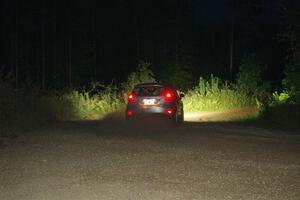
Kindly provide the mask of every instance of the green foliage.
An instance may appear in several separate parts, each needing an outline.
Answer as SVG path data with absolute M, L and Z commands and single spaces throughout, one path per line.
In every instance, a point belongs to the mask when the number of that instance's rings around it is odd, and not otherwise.
M 15 111 L 16 103 L 15 93 L 12 84 L 13 86 L 13 82 L 12 73 L 9 73 L 5 75 L 3 72 L 3 70 L 0 70 L 0 121 L 11 117 L 11 113 L 12 113 Z
M 149 63 L 141 62 L 137 71 L 130 74 L 127 81 L 122 84 L 122 92 L 114 85 L 105 86 L 98 83 L 93 83 L 90 90 L 82 89 L 84 90 L 72 89 L 58 93 L 56 92 L 49 92 L 46 94 L 42 94 L 38 89 L 34 88 L 28 84 L 23 84 L 24 87 L 16 91 L 10 82 L 4 76 L 0 76 L 0 119 L 5 120 L 24 120 L 29 119 L 36 120 L 53 118 L 52 119 L 68 120 L 73 119 L 73 120 L 80 119 L 99 119 L 107 114 L 118 110 L 124 108 L 124 100 L 122 99 L 124 91 L 130 91 L 135 84 L 145 82 L 155 82 L 154 76 L 152 72 L 149 68 L 150 64 Z
M 162 82 L 165 82 L 171 84 L 175 87 L 181 90 L 186 90 L 192 87 L 194 83 L 192 71 L 186 66 L 178 64 L 174 64 L 174 65 L 165 65 L 161 73 L 161 77 Z
M 15 82 L 12 73 L 4 73 L 3 68 L 0 72 L 0 122 L 9 120 L 18 121 L 28 121 L 38 118 L 43 121 L 47 117 L 42 115 L 44 110 L 41 108 L 39 108 L 40 103 L 36 97 L 38 96 L 38 92 L 31 84 L 28 79 L 23 85 L 23 87 L 16 90 L 14 87 Z
M 295 62 L 288 64 L 285 69 L 285 77 L 283 81 L 283 86 L 284 88 L 291 97 L 291 100 L 298 102 L 300 102 L 300 62 Z
M 264 91 L 268 90 L 269 88 L 269 84 L 265 82 L 263 82 L 262 75 L 265 68 L 263 64 L 259 62 L 255 54 L 246 54 L 242 59 L 241 64 L 239 68 L 239 71 L 236 78 L 237 88 L 240 92 L 244 92 L 245 94 L 249 96 L 260 97 L 264 95 Z
M 278 92 L 274 92 L 270 102 L 262 108 L 260 117 L 261 121 L 271 124 L 274 126 L 282 127 L 291 129 L 300 129 L 300 63 L 300 38 L 299 17 L 300 15 L 299 10 L 300 6 L 299 1 L 282 1 L 282 10 L 288 24 L 287 30 L 282 34 L 283 38 L 289 40 L 290 46 L 289 53 L 291 54 L 289 58 L 290 62 L 285 67 L 285 78 L 282 80 L 283 92 L 279 93 Z
M 274 127 L 292 129 L 299 130 L 300 128 L 300 104 L 290 103 L 282 103 L 274 105 L 270 105 L 264 108 L 261 112 L 260 116 L 260 120 L 266 124 L 269 124 Z
M 272 95 L 272 100 L 271 104 L 278 104 L 287 103 L 290 97 L 290 96 L 287 92 L 283 92 L 279 94 L 278 93 L 276 90 Z
M 294 53 L 300 50 L 300 29 L 299 24 L 300 20 L 300 15 L 299 8 L 300 10 L 300 5 L 299 1 L 281 1 L 281 8 L 284 18 L 285 18 L 288 25 L 287 29 L 285 29 L 285 31 L 282 35 L 284 39 L 287 39 L 290 43 L 291 48 L 290 50 Z
M 113 86 L 108 86 L 107 88 L 96 94 L 92 95 L 91 94 L 92 91 L 82 91 L 72 90 L 66 93 L 59 95 L 54 95 L 43 97 L 42 100 L 50 109 L 55 118 L 64 120 L 69 119 L 98 119 L 111 112 L 118 111 L 116 110 L 121 109 L 123 105 L 121 99 L 116 90 L 111 87 Z
M 123 94 L 124 102 L 126 98 L 128 93 L 132 90 L 135 85 L 141 83 L 152 83 L 156 82 L 155 76 L 154 75 L 150 68 L 151 64 L 147 62 L 141 61 L 136 72 L 134 72 L 130 73 L 126 81 L 121 84 Z
M 11 121 L 15 122 L 24 121 L 30 121 L 39 122 L 53 119 L 66 120 L 93 119 L 97 119 L 101 118 L 107 114 L 123 108 L 124 104 L 115 86 L 111 85 L 106 86 L 100 85 L 102 87 L 100 91 L 95 91 L 96 87 L 93 87 L 92 90 L 87 91 L 85 90 L 81 91 L 73 89 L 68 91 L 59 93 L 55 92 L 50 92 L 46 94 L 41 94 L 36 88 L 22 88 L 17 91 L 2 78 L 0 81 L 0 121 Z
M 225 82 L 221 80 L 217 77 L 211 76 L 209 80 L 205 80 L 204 78 L 200 77 L 198 86 L 191 90 L 189 90 L 183 100 L 184 104 L 185 112 L 194 112 L 209 111 L 224 110 L 229 109 L 246 107 L 255 106 L 255 98 L 250 97 L 243 92 L 236 90 L 234 86 L 230 86 L 225 80 Z
M 300 5 L 300 1 L 281 1 L 281 7 L 283 15 L 288 25 L 284 32 L 282 33 L 282 37 L 288 41 L 290 46 L 289 51 L 289 63 L 285 67 L 285 77 L 282 82 L 283 87 L 286 92 L 291 96 L 290 101 L 296 102 L 300 103 L 300 25 L 299 27 L 300 19 L 300 11 L 299 13 Z
M 296 62 L 292 62 L 286 66 L 285 73 L 285 77 L 282 82 L 284 91 L 279 94 L 276 90 L 273 94 L 270 102 L 262 107 L 260 115 L 260 121 L 264 122 L 265 124 L 269 124 L 276 127 L 292 129 L 299 129 L 300 127 L 300 85 L 300 64 Z
M 142 61 L 139 65 L 137 73 L 139 82 L 145 83 L 146 82 L 156 82 L 155 77 L 153 73 L 150 68 L 151 64 L 148 62 L 146 62 Z
M 0 121 L 18 121 L 16 122 L 23 121 L 32 121 L 36 119 L 39 121 L 48 120 L 52 116 L 46 111 L 48 107 L 42 106 L 42 102 L 40 101 L 38 92 L 34 89 L 26 89 L 22 88 L 17 91 L 12 87 L 0 87 Z

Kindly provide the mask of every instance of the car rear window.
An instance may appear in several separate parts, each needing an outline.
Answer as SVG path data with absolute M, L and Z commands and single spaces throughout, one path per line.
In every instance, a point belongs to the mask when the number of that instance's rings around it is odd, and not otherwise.
M 160 86 L 144 86 L 142 87 L 138 87 L 134 89 L 134 93 L 135 92 L 137 96 L 159 96 L 163 94 L 164 90 L 164 88 Z

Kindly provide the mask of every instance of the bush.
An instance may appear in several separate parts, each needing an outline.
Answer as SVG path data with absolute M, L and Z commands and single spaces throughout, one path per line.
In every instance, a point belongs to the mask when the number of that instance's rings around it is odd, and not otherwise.
M 17 91 L 11 88 L 1 88 L 0 91 L 2 94 L 0 98 L 0 116 L 1 120 L 6 121 L 32 121 L 36 120 L 41 121 L 49 119 L 51 117 L 47 111 L 47 107 L 42 105 L 43 104 L 37 91 L 31 90 L 20 89 Z
M 64 120 L 93 119 L 98 119 L 109 113 L 122 109 L 123 105 L 122 99 L 118 92 L 116 87 L 111 85 L 102 87 L 101 91 L 94 94 L 92 94 L 93 90 L 87 91 L 85 90 L 81 91 L 73 89 L 59 93 L 55 92 L 48 92 L 47 94 L 43 94 L 38 90 L 34 88 L 21 88 L 16 91 L 9 82 L 5 81 L 4 77 L 0 81 L 0 121 L 9 121 L 13 122 L 28 121 L 41 122 L 45 120 L 55 119 Z
M 287 92 L 283 92 L 279 93 L 276 91 L 275 91 L 272 96 L 271 102 L 270 105 L 274 105 L 286 103 L 289 101 L 290 97 L 288 93 Z
M 191 88 L 194 84 L 194 80 L 193 75 L 190 69 L 186 66 L 174 63 L 176 64 L 172 65 L 169 65 L 171 64 L 164 66 L 164 67 L 160 74 L 161 75 L 160 77 L 162 81 L 168 83 L 172 85 L 178 89 L 183 90 L 187 90 Z
M 271 124 L 271 125 L 279 128 L 292 129 L 300 129 L 300 113 L 299 88 L 295 85 L 299 84 L 299 79 L 297 73 L 296 65 L 289 65 L 286 69 L 286 77 L 283 81 L 283 84 L 285 91 L 278 93 L 276 90 L 273 94 L 270 102 L 262 108 L 260 116 L 260 120 L 261 120 L 267 124 Z
M 281 128 L 296 129 L 300 129 L 300 91 L 300 64 L 296 62 L 292 62 L 286 66 L 285 71 L 285 77 L 282 83 L 284 90 L 283 92 L 279 93 L 275 91 L 272 96 L 271 101 L 262 108 L 260 116 L 260 119 L 268 124 L 272 124 L 272 126 L 276 126 Z
M 287 65 L 285 69 L 285 77 L 283 81 L 283 86 L 284 88 L 291 98 L 291 100 L 295 101 L 296 102 L 300 102 L 300 62 L 292 62 Z
M 300 129 L 300 104 L 288 103 L 282 103 L 278 104 L 265 107 L 262 111 L 260 117 L 261 120 L 266 123 L 279 128 L 298 129 Z
M 156 82 L 155 76 L 154 75 L 150 68 L 151 64 L 150 63 L 141 61 L 136 72 L 134 72 L 130 73 L 126 81 L 121 84 L 122 91 L 123 97 L 124 102 L 126 102 L 127 97 L 128 93 L 132 90 L 134 86 L 140 83 L 152 83 Z
M 43 114 L 44 110 L 40 108 L 40 102 L 38 96 L 39 96 L 37 88 L 30 87 L 30 85 L 25 85 L 17 90 L 14 87 L 14 79 L 12 73 L 4 73 L 3 68 L 0 72 L 0 121 L 28 121 L 32 120 L 39 119 L 39 121 L 43 120 L 47 118 L 47 116 Z
M 11 74 L 11 73 L 4 75 L 2 71 L 0 71 L 0 121 L 5 120 L 11 118 L 13 113 L 15 113 L 16 108 L 17 104 L 16 100 L 17 100 L 15 92 L 12 84 L 13 80 Z
M 230 86 L 225 80 L 225 82 L 221 80 L 217 77 L 211 75 L 210 80 L 205 80 L 204 78 L 200 77 L 198 86 L 193 89 L 188 91 L 183 99 L 185 112 L 192 112 L 211 111 L 231 109 L 238 108 L 246 107 L 255 106 L 255 99 L 246 95 L 242 92 L 236 90 L 234 86 Z
M 252 96 L 256 98 L 257 98 L 258 101 L 262 101 L 264 104 L 267 99 L 268 99 L 270 86 L 269 83 L 263 81 L 262 74 L 263 76 L 263 71 L 265 70 L 265 66 L 261 63 L 258 60 L 255 54 L 246 54 L 242 59 L 241 64 L 239 68 L 239 71 L 236 78 L 237 90 L 244 93 L 248 96 Z
M 58 119 L 66 120 L 71 119 L 98 119 L 102 118 L 106 114 L 116 111 L 122 108 L 123 104 L 121 99 L 117 92 L 116 88 L 110 85 L 99 93 L 92 95 L 91 94 L 92 91 L 85 91 L 71 90 L 68 92 L 59 95 L 55 95 L 45 96 L 41 98 L 44 105 L 50 108 L 50 112 Z

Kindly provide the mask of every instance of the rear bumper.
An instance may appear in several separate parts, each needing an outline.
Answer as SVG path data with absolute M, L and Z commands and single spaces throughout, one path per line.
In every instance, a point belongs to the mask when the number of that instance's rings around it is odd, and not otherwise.
M 176 113 L 176 111 L 174 107 L 169 107 L 155 106 L 151 106 L 145 107 L 141 106 L 139 107 L 127 107 L 126 109 L 126 113 L 125 113 L 128 117 L 132 117 L 138 115 L 145 115 L 156 114 L 165 115 L 171 117 Z M 168 114 L 167 112 L 169 108 L 170 109 L 173 111 L 172 114 Z M 128 116 L 127 112 L 132 112 L 132 115 Z

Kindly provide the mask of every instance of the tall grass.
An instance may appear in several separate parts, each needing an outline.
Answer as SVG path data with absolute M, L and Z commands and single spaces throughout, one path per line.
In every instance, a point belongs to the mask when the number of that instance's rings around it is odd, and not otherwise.
M 109 113 L 121 109 L 124 105 L 123 99 L 114 86 L 109 86 L 96 92 L 83 90 L 70 89 L 66 91 L 58 93 L 53 91 L 42 92 L 33 88 L 24 88 L 16 90 L 9 84 L 5 84 L 5 81 L 0 81 L 0 121 L 41 121 L 54 119 L 63 120 L 95 119 L 99 119 Z
M 129 80 L 118 88 L 114 85 L 102 86 L 104 85 L 92 86 L 90 90 L 84 89 L 70 89 L 63 91 L 41 91 L 35 88 L 29 87 L 22 88 L 16 91 L 13 86 L 3 79 L 0 78 L 0 120 L 40 120 L 42 119 L 46 120 L 50 119 L 69 120 L 92 119 L 99 119 L 109 113 L 123 109 L 126 101 L 124 98 L 126 92 L 131 88 L 133 83 L 137 81 L 141 82 L 140 78 L 135 78 L 134 81 Z M 192 112 L 211 111 L 231 109 L 254 106 L 256 105 L 255 98 L 240 91 L 234 85 L 230 85 L 226 82 L 212 75 L 208 80 L 200 78 L 197 86 L 187 92 L 183 100 L 185 112 Z
M 92 94 L 86 91 L 80 92 L 76 90 L 72 90 L 68 92 L 58 95 L 53 95 L 42 97 L 41 100 L 43 104 L 48 106 L 50 111 L 54 117 L 61 120 L 80 119 L 99 119 L 111 112 L 117 111 L 123 107 L 123 103 L 122 99 L 119 94 L 115 91 L 111 91 L 106 90 L 99 92 L 96 94 Z
M 148 69 L 149 63 L 142 62 L 138 67 L 137 72 L 132 72 L 124 83 L 122 83 L 118 89 L 116 85 L 104 85 L 97 83 L 93 83 L 89 89 L 77 89 L 71 88 L 61 91 L 43 91 L 28 85 L 16 90 L 14 87 L 14 79 L 11 73 L 6 74 L 0 69 L 0 121 L 39 120 L 47 120 L 51 119 L 68 120 L 93 119 L 99 119 L 110 113 L 118 110 L 122 110 L 125 106 L 126 98 L 128 91 L 131 90 L 134 85 L 141 82 L 155 82 L 152 71 Z
M 204 78 L 200 77 L 198 85 L 193 89 L 188 91 L 183 99 L 185 112 L 194 112 L 209 111 L 224 110 L 238 108 L 255 106 L 256 104 L 255 97 L 247 96 L 244 92 L 238 91 L 234 85 L 229 85 L 228 82 L 220 80 L 218 77 L 211 76 L 209 80 L 205 80 Z
M 259 119 L 261 122 L 267 125 L 271 125 L 274 127 L 283 129 L 298 130 L 298 134 L 299 133 L 300 127 L 300 104 L 292 103 L 279 103 L 281 104 L 272 105 L 264 107 L 264 108 L 261 112 Z
M 266 104 L 261 108 L 260 113 L 258 120 L 259 120 L 260 124 L 265 125 L 271 125 L 272 127 L 291 130 L 298 130 L 298 134 L 299 133 L 300 127 L 300 103 L 294 100 L 290 95 L 290 94 L 285 91 L 279 93 L 275 91 L 272 96 L 272 97 L 268 103 L 269 104 Z

